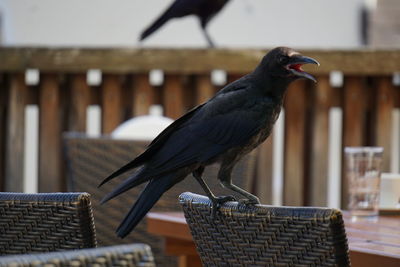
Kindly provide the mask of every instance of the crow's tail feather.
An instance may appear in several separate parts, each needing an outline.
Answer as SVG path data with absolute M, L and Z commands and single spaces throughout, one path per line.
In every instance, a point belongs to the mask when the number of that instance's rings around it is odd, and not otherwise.
M 165 191 L 166 192 L 173 184 L 173 180 L 174 178 L 171 174 L 166 176 L 151 180 L 146 186 L 140 195 L 138 199 L 134 205 L 130 210 L 122 222 L 119 226 L 116 231 L 119 237 L 123 238 L 130 233 L 159 199 Z
M 119 169 L 114 172 L 102 181 L 98 186 L 99 187 L 116 177 L 128 171 L 129 170 L 136 168 L 142 164 L 144 163 L 141 160 L 140 162 L 141 157 L 140 156 L 123 166 Z
M 150 35 L 157 30 L 162 26 L 169 20 L 173 18 L 180 17 L 190 14 L 186 9 L 182 7 L 182 1 L 176 1 L 163 12 L 161 16 L 160 16 L 147 28 L 141 33 L 140 40 L 141 41 L 148 37 Z
M 146 175 L 144 169 L 140 169 L 136 173 L 129 177 L 120 184 L 112 191 L 105 196 L 101 201 L 100 204 L 102 204 L 119 195 L 134 187 L 139 185 L 151 179 Z
M 170 18 L 165 13 L 162 15 L 147 28 L 141 33 L 140 37 L 140 41 L 144 40 L 146 38 L 150 35 L 157 30 L 167 22 Z

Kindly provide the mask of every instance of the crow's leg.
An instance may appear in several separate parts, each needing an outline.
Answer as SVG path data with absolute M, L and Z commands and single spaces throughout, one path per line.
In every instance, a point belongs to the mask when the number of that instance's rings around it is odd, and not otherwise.
M 235 201 L 235 198 L 232 196 L 222 196 L 218 197 L 214 195 L 208 186 L 205 182 L 202 177 L 202 175 L 204 171 L 204 167 L 202 166 L 198 168 L 192 173 L 205 192 L 212 202 L 212 208 L 213 212 L 212 213 L 212 217 L 215 218 L 216 213 L 219 209 L 223 203 L 230 201 Z
M 231 165 L 226 167 L 222 165 L 221 164 L 221 169 L 220 169 L 218 174 L 218 178 L 223 186 L 242 195 L 247 199 L 244 200 L 240 200 L 239 202 L 246 204 L 260 204 L 259 198 L 243 189 L 232 183 L 231 175 L 233 167 L 234 164 L 229 164 Z
M 203 34 L 205 37 L 210 47 L 213 48 L 215 47 L 215 45 L 208 33 L 205 27 L 202 27 L 202 30 Z

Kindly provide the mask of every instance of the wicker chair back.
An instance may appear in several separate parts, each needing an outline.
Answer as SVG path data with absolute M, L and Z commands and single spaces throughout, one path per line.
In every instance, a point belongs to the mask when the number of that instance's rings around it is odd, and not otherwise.
M 68 267 L 72 266 L 77 267 L 90 267 L 94 266 L 99 267 L 155 267 L 154 259 L 149 246 L 144 244 L 131 244 L 127 245 L 123 245 L 97 248 L 83 249 L 71 251 L 55 252 L 8 256 L 0 257 L 0 267 L 31 267 L 35 266 L 58 267 Z
M 0 195 L 0 255 L 17 254 L 24 254 L 32 252 L 45 252 L 96 247 L 96 239 L 94 223 L 90 199 L 90 195 L 86 193 L 43 193 L 35 194 L 13 193 L 6 193 L 2 192 Z
M 124 243 L 145 243 L 151 246 L 157 265 L 162 266 L 176 266 L 176 259 L 164 255 L 164 244 L 161 238 L 148 233 L 146 220 L 142 221 L 129 236 L 123 239 L 116 237 L 115 230 L 142 190 L 143 186 L 136 187 L 103 205 L 99 205 L 100 200 L 128 175 L 123 175 L 98 188 L 99 183 L 111 173 L 131 160 L 145 150 L 147 143 L 129 140 L 117 140 L 106 137 L 90 138 L 82 134 L 70 133 L 64 136 L 68 169 L 69 191 L 83 191 L 91 193 L 99 246 L 107 246 Z M 183 181 L 176 185 L 163 195 L 151 211 L 181 211 L 177 198 L 182 192 L 189 191 L 203 194 L 203 191 L 195 179 L 189 176 Z M 251 154 L 243 159 L 234 170 L 233 179 L 238 185 L 250 191 L 255 165 L 255 155 Z M 218 166 L 211 166 L 206 169 L 204 176 L 213 192 L 220 195 L 230 193 L 221 187 L 216 178 Z
M 207 197 L 190 193 L 184 193 L 180 197 L 185 216 L 204 266 L 322 266 L 350 266 L 347 240 L 341 212 L 337 210 L 325 208 L 301 207 L 277 207 L 261 205 L 253 206 L 248 206 L 234 202 L 229 202 L 224 204 L 213 220 L 212 216 L 211 203 Z

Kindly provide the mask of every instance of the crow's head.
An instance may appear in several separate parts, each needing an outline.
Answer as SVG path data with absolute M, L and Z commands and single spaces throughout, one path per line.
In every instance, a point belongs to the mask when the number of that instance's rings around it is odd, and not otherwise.
M 261 65 L 263 69 L 273 76 L 283 77 L 288 79 L 293 80 L 300 78 L 304 78 L 309 79 L 316 82 L 316 79 L 310 74 L 305 72 L 301 69 L 302 65 L 307 64 L 319 64 L 316 60 L 309 57 L 303 56 L 299 53 L 290 48 L 284 47 L 277 47 L 269 52 L 263 59 L 260 65 Z

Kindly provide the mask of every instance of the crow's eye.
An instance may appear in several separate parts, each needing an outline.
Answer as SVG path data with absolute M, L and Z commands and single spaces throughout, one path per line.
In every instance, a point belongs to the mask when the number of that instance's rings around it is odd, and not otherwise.
M 289 61 L 289 57 L 285 56 L 280 56 L 278 60 L 279 63 L 283 65 L 286 65 Z

